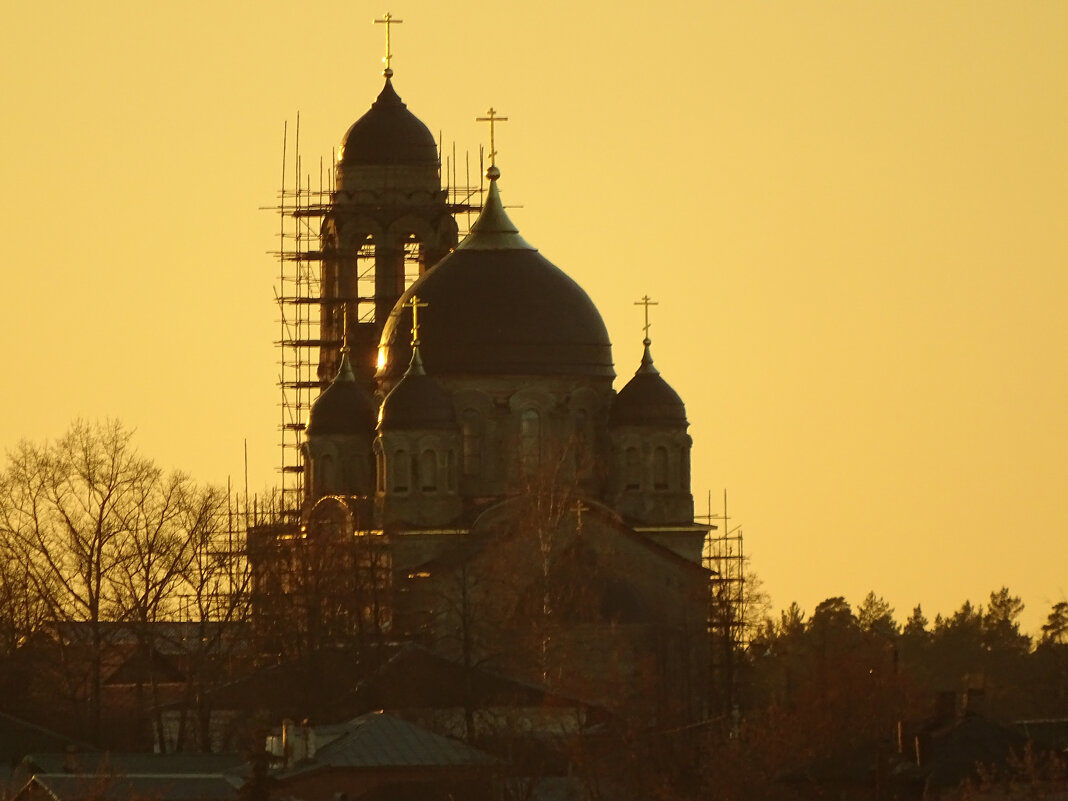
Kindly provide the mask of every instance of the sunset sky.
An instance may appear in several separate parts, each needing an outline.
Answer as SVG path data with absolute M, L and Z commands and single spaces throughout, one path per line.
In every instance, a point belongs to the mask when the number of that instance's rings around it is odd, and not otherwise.
M 619 388 L 639 365 L 642 333 L 638 297 L 651 295 L 655 364 L 685 400 L 694 440 L 693 490 L 700 508 L 711 490 L 718 509 L 725 488 L 752 563 L 778 610 L 796 600 L 808 614 L 825 597 L 843 595 L 855 605 L 872 589 L 889 599 L 901 620 L 920 602 L 931 620 L 1006 584 L 1026 602 L 1025 628 L 1036 632 L 1053 604 L 1068 597 L 1068 3 L 1052 0 L 841 0 L 489 3 L 407 1 L 393 11 L 394 86 L 411 110 L 461 153 L 487 142 L 486 126 L 475 122 L 491 105 L 510 119 L 497 130 L 502 195 L 525 238 L 582 285 L 600 309 L 613 340 Z M 279 458 L 277 262 L 278 218 L 269 211 L 281 181 L 283 125 L 300 114 L 302 160 L 317 185 L 319 164 L 380 91 L 384 29 L 371 23 L 388 9 L 349 0 L 150 3 L 5 2 L 0 177 L 4 353 L 0 448 L 60 435 L 74 418 L 117 417 L 133 428 L 144 453 L 208 482 L 242 481 L 245 440 L 253 491 L 275 485 Z

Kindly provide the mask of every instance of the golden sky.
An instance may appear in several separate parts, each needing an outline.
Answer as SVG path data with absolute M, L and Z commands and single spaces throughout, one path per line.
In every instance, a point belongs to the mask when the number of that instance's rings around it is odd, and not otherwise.
M 497 131 L 502 195 L 526 239 L 579 282 L 599 306 L 612 335 L 620 387 L 641 358 L 641 294 L 654 296 L 652 339 L 657 366 L 686 402 L 694 444 L 693 487 L 700 506 L 726 489 L 753 564 L 778 608 L 797 600 L 808 613 L 823 598 L 841 594 L 855 604 L 872 588 L 905 615 L 919 602 L 932 619 L 1005 584 L 1024 598 L 1031 632 L 1068 592 L 1068 3 L 1051 0 L 808 0 L 638 3 L 634 2 L 447 3 L 412 0 L 393 9 L 395 87 L 412 110 L 460 151 L 476 152 L 487 133 L 474 119 L 492 105 L 511 119 Z M 354 2 L 42 2 L 5 4 L 0 220 L 5 302 L 0 324 L 4 353 L 0 446 L 59 435 L 74 417 L 118 417 L 134 428 L 145 453 L 204 480 L 241 482 L 246 438 L 252 489 L 273 485 L 279 457 L 275 286 L 278 220 L 269 211 L 281 179 L 283 124 L 300 114 L 304 171 L 311 174 L 380 91 L 384 31 L 370 22 L 387 9 Z

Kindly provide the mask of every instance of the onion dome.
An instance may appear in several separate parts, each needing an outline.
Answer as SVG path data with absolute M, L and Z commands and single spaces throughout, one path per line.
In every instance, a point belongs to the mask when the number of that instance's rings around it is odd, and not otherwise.
M 306 430 L 308 436 L 339 434 L 369 434 L 374 430 L 376 411 L 372 396 L 356 381 L 346 348 L 342 352 L 342 359 L 337 375 L 312 405 Z
M 387 76 L 385 86 L 369 110 L 349 128 L 342 141 L 338 158 L 340 166 L 373 165 L 430 165 L 437 167 L 439 160 L 436 142 L 429 129 L 404 104 L 392 86 L 391 78 Z
M 379 378 L 396 378 L 409 357 L 410 346 L 404 333 L 411 329 L 411 311 L 406 301 L 415 294 L 430 305 L 420 324 L 426 333 L 424 353 L 434 366 L 436 375 L 549 375 L 614 378 L 610 340 L 601 316 L 583 289 L 524 240 L 503 209 L 496 180 L 500 171 L 492 165 L 486 173 L 491 180 L 484 208 L 465 239 L 453 251 L 417 280 L 400 298 L 385 325 L 379 347 Z
M 438 383 L 425 374 L 417 343 L 414 348 L 408 370 L 402 378 L 384 398 L 377 423 L 380 430 L 423 429 L 451 429 L 456 427 L 453 405 L 449 394 L 442 389 Z
M 610 420 L 613 425 L 679 425 L 686 426 L 687 422 L 684 404 L 680 397 L 661 376 L 653 363 L 650 348 L 651 342 L 648 338 L 643 341 L 644 351 L 641 363 L 633 378 L 618 392 L 612 407 Z

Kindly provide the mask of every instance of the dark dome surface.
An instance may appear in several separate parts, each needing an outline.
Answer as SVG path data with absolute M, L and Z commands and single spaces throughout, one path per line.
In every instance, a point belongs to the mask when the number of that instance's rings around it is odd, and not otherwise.
M 641 365 L 635 375 L 618 393 L 612 407 L 610 418 L 613 425 L 687 425 L 685 407 L 680 397 L 661 376 L 653 365 L 649 344 L 646 344 Z
M 312 405 L 305 434 L 311 436 L 335 434 L 371 434 L 375 428 L 376 411 L 373 399 L 356 381 L 348 356 L 344 353 L 338 374 L 328 387 L 323 391 Z
M 353 124 L 343 138 L 341 143 L 340 164 L 347 165 L 438 164 L 437 144 L 430 131 L 405 105 L 392 87 L 391 79 L 387 78 L 385 86 L 369 110 Z
M 450 429 L 456 427 L 453 406 L 450 396 L 431 378 L 423 370 L 418 351 L 410 367 L 404 376 L 387 395 L 383 402 L 378 424 L 380 429 Z
M 405 305 L 414 294 L 429 306 L 420 314 L 420 348 L 435 376 L 463 374 L 487 375 L 570 375 L 614 377 L 610 340 L 601 316 L 587 294 L 575 281 L 529 246 L 520 236 L 501 206 L 494 180 L 485 207 L 469 236 L 451 253 L 419 279 L 402 296 L 387 321 L 380 341 L 386 360 L 378 376 L 398 377 L 410 357 L 411 306 Z

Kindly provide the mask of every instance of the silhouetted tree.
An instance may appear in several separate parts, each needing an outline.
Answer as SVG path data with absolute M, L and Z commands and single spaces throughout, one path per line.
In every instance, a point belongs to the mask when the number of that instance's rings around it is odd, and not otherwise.
M 1063 601 L 1055 603 L 1048 616 L 1047 621 L 1042 627 L 1041 644 L 1061 645 L 1068 644 L 1068 602 Z
M 899 626 L 894 619 L 894 610 L 885 599 L 870 591 L 860 605 L 857 612 L 857 623 L 863 631 L 879 635 L 889 639 L 897 635 L 899 630 Z

